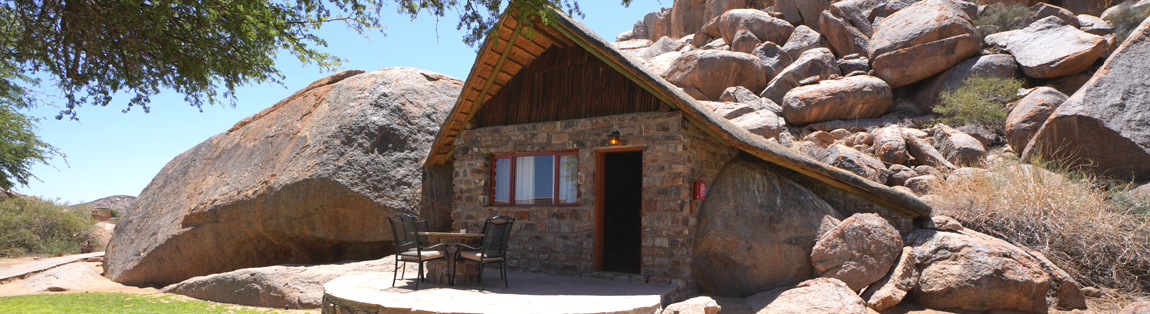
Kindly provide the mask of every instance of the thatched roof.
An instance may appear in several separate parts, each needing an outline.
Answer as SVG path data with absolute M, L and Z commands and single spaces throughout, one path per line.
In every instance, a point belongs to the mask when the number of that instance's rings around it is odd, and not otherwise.
M 547 25 L 537 22 L 531 26 L 536 36 L 520 36 L 516 19 L 507 14 L 501 19 L 499 32 L 488 38 L 478 54 L 460 97 L 439 132 L 424 166 L 440 165 L 452 159 L 455 139 L 483 104 L 524 67 L 552 46 L 569 47 L 575 45 L 583 48 L 663 101 L 674 110 L 680 110 L 688 121 L 704 130 L 715 139 L 765 161 L 778 165 L 915 217 L 931 213 L 931 207 L 916 197 L 805 156 L 750 132 L 713 113 L 697 101 L 634 59 L 626 55 L 582 24 L 559 11 L 555 11 L 553 22 Z

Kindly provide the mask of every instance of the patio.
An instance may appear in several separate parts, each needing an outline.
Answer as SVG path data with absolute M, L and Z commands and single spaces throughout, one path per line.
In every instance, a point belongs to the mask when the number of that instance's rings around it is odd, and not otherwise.
M 420 283 L 420 290 L 412 290 L 413 276 L 396 282 L 396 287 L 391 287 L 392 273 L 367 273 L 339 277 L 324 285 L 325 292 L 322 311 L 327 314 L 348 313 L 523 313 L 654 313 L 662 307 L 662 299 L 673 292 L 675 287 L 668 284 L 649 284 L 623 281 L 509 272 L 509 287 L 504 287 L 503 281 L 499 280 L 498 271 L 485 272 L 486 290 L 480 292 L 478 283 L 453 286 L 428 282 Z

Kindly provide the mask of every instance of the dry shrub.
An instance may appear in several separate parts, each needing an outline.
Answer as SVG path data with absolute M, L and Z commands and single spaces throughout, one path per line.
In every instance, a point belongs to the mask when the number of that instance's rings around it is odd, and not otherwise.
M 1097 180 L 1067 171 L 1052 172 L 1039 167 L 1023 164 L 1013 159 L 1001 158 L 987 168 L 987 174 L 964 177 L 953 175 L 938 183 L 929 199 L 937 214 L 952 216 L 969 228 L 1005 239 L 1015 244 L 1040 251 L 1084 285 L 1114 289 L 1137 294 L 1150 293 L 1150 226 L 1147 222 L 1146 202 L 1133 202 L 1118 196 L 1123 194 L 1121 187 L 1106 191 L 1104 185 Z

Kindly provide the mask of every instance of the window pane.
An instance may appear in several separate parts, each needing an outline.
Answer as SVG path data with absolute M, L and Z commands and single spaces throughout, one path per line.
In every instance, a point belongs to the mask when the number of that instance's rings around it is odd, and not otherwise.
M 568 204 L 577 202 L 577 157 L 574 155 L 561 155 L 560 160 L 559 195 L 558 202 Z
M 496 159 L 495 164 L 495 175 L 494 190 L 495 190 L 493 202 L 500 203 L 510 203 L 510 172 L 511 168 L 510 164 L 511 162 L 510 158 L 502 158 L 500 159 Z
M 516 173 L 515 204 L 552 204 L 554 191 L 554 161 L 555 156 L 549 155 L 543 156 L 522 156 L 516 158 Z

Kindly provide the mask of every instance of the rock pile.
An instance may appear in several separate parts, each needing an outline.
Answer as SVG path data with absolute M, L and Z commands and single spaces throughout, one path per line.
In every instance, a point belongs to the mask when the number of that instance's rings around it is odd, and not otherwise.
M 818 276 L 793 285 L 784 285 L 747 297 L 744 304 L 757 313 L 867 313 L 867 307 L 877 311 L 883 311 L 906 301 L 935 309 L 954 311 L 1011 311 L 1027 313 L 1046 313 L 1049 308 L 1084 309 L 1086 304 L 1079 284 L 1040 253 L 1017 247 L 1005 241 L 964 228 L 951 218 L 940 216 L 931 217 L 913 231 L 902 236 L 882 217 L 872 214 L 855 214 L 821 236 L 811 253 L 810 260 L 817 270 Z
M 1134 61 L 1147 54 L 1145 31 L 1135 31 L 1122 49 L 1115 49 L 1114 28 L 1101 18 L 1045 3 L 1030 3 L 1027 28 L 998 32 L 992 27 L 976 27 L 973 22 L 984 8 L 967 1 L 947 0 L 878 1 L 870 0 L 824 1 L 776 1 L 769 7 L 756 6 L 756 1 L 677 0 L 672 8 L 646 15 L 633 29 L 617 37 L 616 48 L 644 61 L 646 65 L 718 114 L 756 134 L 776 140 L 811 157 L 884 184 L 922 193 L 926 182 L 958 167 L 982 165 L 995 147 L 1009 145 L 1009 150 L 1019 154 L 1034 140 L 1046 148 L 1094 144 L 1083 163 L 1093 165 L 1101 173 L 1147 177 L 1150 171 L 1143 161 L 1150 160 L 1150 136 L 1129 126 L 1150 121 L 1136 110 L 1117 108 L 1119 101 L 1147 104 L 1150 98 L 1104 92 L 1124 89 L 1136 94 L 1149 90 L 1145 79 L 1129 76 L 1148 71 L 1146 63 Z M 942 93 L 956 90 L 970 78 L 983 77 L 1021 78 L 1034 88 L 1019 92 L 1024 97 L 1012 106 L 1004 134 L 956 126 L 934 125 L 923 129 Z M 820 136 L 799 136 L 820 130 L 843 135 L 830 141 L 809 141 Z M 1087 13 L 1099 14 L 1097 5 L 1073 4 Z M 1096 93 L 1098 97 L 1069 97 L 1088 81 L 1081 93 Z M 1092 102 L 1107 102 L 1114 106 L 1096 106 Z M 1063 102 L 1076 104 L 1059 110 Z M 1109 58 L 1107 67 L 1096 66 Z

